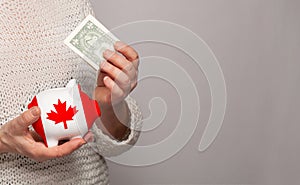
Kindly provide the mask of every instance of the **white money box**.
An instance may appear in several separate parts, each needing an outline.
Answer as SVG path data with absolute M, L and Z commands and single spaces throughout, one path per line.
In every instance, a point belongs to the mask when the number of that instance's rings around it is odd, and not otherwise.
M 57 146 L 59 141 L 68 139 L 77 138 L 82 138 L 86 134 L 93 124 L 98 117 L 100 117 L 101 113 L 99 106 L 97 101 L 91 99 L 81 90 L 80 85 L 76 85 L 76 80 L 72 79 L 65 88 L 58 88 L 46 90 L 36 95 L 28 106 L 29 109 L 34 106 L 38 106 L 41 111 L 41 117 L 32 125 L 35 131 L 40 135 L 44 142 L 47 147 Z

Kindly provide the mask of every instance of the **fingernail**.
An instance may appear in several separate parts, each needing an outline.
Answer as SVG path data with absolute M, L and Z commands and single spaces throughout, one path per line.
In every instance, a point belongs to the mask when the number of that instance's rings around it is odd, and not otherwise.
M 112 57 L 110 56 L 114 54 L 114 52 L 112 52 L 112 51 L 107 49 L 107 50 L 104 51 L 103 55 L 106 57 Z
M 102 79 L 105 81 L 109 80 L 108 79 L 108 77 L 106 76 Z
M 123 42 L 119 41 L 118 40 L 115 44 L 115 47 L 118 49 L 122 49 L 120 48 L 124 47 L 125 44 Z
M 86 142 L 84 139 L 79 139 L 81 140 L 77 140 L 77 145 L 79 146 L 81 146 L 87 143 Z
M 90 137 L 85 138 L 85 140 L 87 143 L 92 142 L 93 142 L 94 139 L 93 136 L 88 136 Z
M 30 111 L 32 115 L 36 117 L 37 116 L 39 116 L 39 108 L 37 107 L 33 107 L 33 109 L 32 107 Z
M 88 143 L 92 143 L 94 140 L 94 138 L 92 137 L 88 139 L 87 142 Z

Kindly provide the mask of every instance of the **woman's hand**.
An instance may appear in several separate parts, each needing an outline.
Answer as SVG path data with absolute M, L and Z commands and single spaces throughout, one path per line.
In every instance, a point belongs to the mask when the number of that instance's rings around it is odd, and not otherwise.
M 101 62 L 100 71 L 98 77 L 97 83 L 97 87 L 95 93 L 96 98 L 102 106 L 109 106 L 117 104 L 124 100 L 131 91 L 136 87 L 137 83 L 138 72 L 139 58 L 137 52 L 131 47 L 119 41 L 114 45 L 116 52 L 110 50 L 106 50 L 103 55 L 106 60 Z
M 95 90 L 95 99 L 99 102 L 101 109 L 102 113 L 101 120 L 103 124 L 102 130 L 107 130 L 114 138 L 119 139 L 123 138 L 124 134 L 129 130 L 126 125 L 129 121 L 129 111 L 124 99 L 125 99 L 132 90 L 136 87 L 137 83 L 139 61 L 139 57 L 137 52 L 131 47 L 121 42 L 116 42 L 114 47 L 117 52 L 106 50 L 103 55 L 106 61 L 102 61 L 99 72 L 97 82 L 97 86 Z
M 58 158 L 69 154 L 84 144 L 86 142 L 82 139 L 73 139 L 59 146 L 48 148 L 42 142 L 38 142 L 34 139 L 34 135 L 29 131 L 28 126 L 32 124 L 39 119 L 40 115 L 40 109 L 37 107 L 33 107 L 26 111 L 16 118 L 2 126 L 0 129 L 0 153 L 8 152 L 21 154 L 40 162 L 53 158 Z

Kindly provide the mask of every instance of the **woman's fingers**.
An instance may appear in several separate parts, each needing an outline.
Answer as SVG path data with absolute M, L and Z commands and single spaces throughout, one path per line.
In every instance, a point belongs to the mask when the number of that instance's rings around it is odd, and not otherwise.
M 81 139 L 77 138 L 78 139 L 73 139 L 69 141 L 64 143 L 64 144 L 50 148 L 49 147 L 47 153 L 49 158 L 56 158 L 65 156 L 70 154 L 74 151 L 79 148 L 86 143 L 84 140 L 85 139 Z
M 33 159 L 37 161 L 42 161 L 47 160 L 53 158 L 61 157 L 70 154 L 81 146 L 86 143 L 83 139 L 75 139 L 67 142 L 62 145 L 56 147 L 48 148 L 45 146 L 43 142 L 37 142 L 35 139 L 39 140 L 40 138 L 35 135 L 30 131 L 28 130 L 28 126 L 38 120 L 40 116 L 40 109 L 37 107 L 33 107 L 11 121 L 7 123 L 1 128 L 0 133 L 0 148 L 0 152 L 9 152 L 21 154 Z
M 137 68 L 138 67 L 134 66 L 134 62 L 130 62 L 132 61 L 126 59 L 124 56 L 120 55 L 116 52 L 110 51 L 111 50 L 106 50 L 103 55 L 105 59 L 115 66 L 117 67 L 130 77 L 130 79 L 134 78 L 137 72 Z
M 117 41 L 114 46 L 115 49 L 119 52 L 123 54 L 129 61 L 133 63 L 135 68 L 138 69 L 139 62 L 139 58 L 138 54 L 133 48 L 126 44 L 122 42 L 118 41 Z
M 37 143 L 28 148 L 29 149 L 29 157 L 30 157 L 37 161 L 42 162 L 49 159 L 62 157 L 70 154 L 74 151 L 81 147 L 82 145 L 86 143 L 84 140 L 85 139 L 76 138 L 78 139 L 73 139 L 61 145 L 49 148 L 48 148 L 41 143 Z
M 139 59 L 137 52 L 131 47 L 121 42 L 117 42 L 114 46 L 116 51 L 107 50 L 103 53 L 103 57 L 107 60 L 101 62 L 99 74 L 98 73 L 97 85 L 94 96 L 100 103 L 108 104 L 117 102 L 122 99 L 123 99 L 135 88 L 137 84 Z
M 27 130 L 29 125 L 33 124 L 33 123 L 39 119 L 40 115 L 40 109 L 37 107 L 32 107 L 32 108 L 24 112 L 19 116 L 12 121 L 13 122 L 12 129 L 17 133 L 22 133 L 25 129 Z
M 118 85 L 123 88 L 127 88 L 130 85 L 131 81 L 127 74 L 125 73 L 121 70 L 110 63 L 105 61 L 101 63 L 101 70 L 108 74 L 111 78 L 115 80 Z M 106 76 L 102 79 L 104 80 Z
M 107 49 L 103 54 L 103 57 L 107 60 L 111 62 L 112 64 L 121 69 L 124 69 L 122 68 L 126 67 L 127 63 L 129 63 L 129 62 L 124 56 L 120 55 L 117 53 L 113 51 Z
M 112 95 L 117 96 L 115 97 L 120 97 L 124 96 L 124 91 L 118 86 L 116 82 L 111 79 L 111 78 L 107 76 L 105 77 L 104 78 L 104 83 L 107 88 L 111 91 Z
M 125 98 L 125 96 L 129 93 L 125 91 L 127 90 L 122 89 L 115 81 L 110 78 L 111 77 L 106 76 L 105 78 L 104 76 L 104 82 L 105 86 L 109 89 L 111 93 L 109 94 L 112 96 L 107 96 L 108 99 L 105 101 L 111 103 L 120 102 L 118 101 Z

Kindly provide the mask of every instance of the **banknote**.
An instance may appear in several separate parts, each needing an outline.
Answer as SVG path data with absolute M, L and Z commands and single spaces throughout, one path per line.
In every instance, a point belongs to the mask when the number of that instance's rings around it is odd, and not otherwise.
M 101 23 L 95 18 L 91 15 L 88 15 L 63 42 L 68 46 L 75 52 L 79 55 L 89 64 L 96 70 L 100 70 L 99 69 L 100 62 L 104 60 L 103 56 L 103 52 L 107 49 L 114 50 L 113 45 L 116 41 L 120 40 L 115 36 Z

